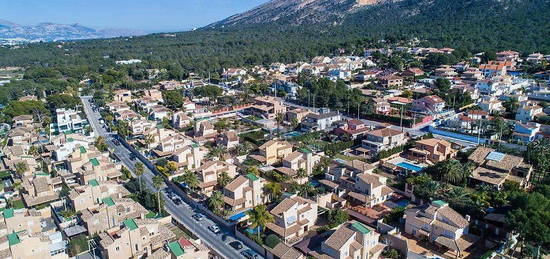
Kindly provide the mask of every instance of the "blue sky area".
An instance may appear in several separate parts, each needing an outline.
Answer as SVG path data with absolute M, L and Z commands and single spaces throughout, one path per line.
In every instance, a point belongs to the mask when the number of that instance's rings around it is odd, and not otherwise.
M 18 24 L 29 25 L 45 22 L 68 24 L 78 23 L 86 26 L 100 29 L 105 28 L 120 28 L 144 30 L 150 32 L 188 30 L 196 27 L 200 27 L 227 17 L 231 15 L 243 12 L 268 1 L 269 0 L 0 0 L 0 19 L 4 19 Z

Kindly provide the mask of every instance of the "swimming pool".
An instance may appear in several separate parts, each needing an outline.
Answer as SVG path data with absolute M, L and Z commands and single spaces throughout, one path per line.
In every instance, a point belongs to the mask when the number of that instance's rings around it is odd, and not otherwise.
M 246 216 L 246 212 L 250 209 L 247 209 L 247 210 L 240 212 L 228 218 L 229 221 L 237 222 L 238 221 L 242 218 Z
M 423 168 L 423 167 L 406 162 L 401 162 L 397 164 L 397 166 L 402 168 L 408 170 L 415 172 L 418 172 L 422 170 Z
M 406 208 L 410 202 L 408 199 L 401 199 L 393 202 L 399 206 L 399 207 Z
M 283 135 L 284 137 L 289 138 L 301 136 L 303 133 L 295 131 L 290 131 L 292 132 L 288 132 Z

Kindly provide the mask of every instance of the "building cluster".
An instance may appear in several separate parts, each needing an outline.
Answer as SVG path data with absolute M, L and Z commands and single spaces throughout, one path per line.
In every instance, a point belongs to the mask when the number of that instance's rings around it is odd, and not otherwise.
M 197 241 L 176 235 L 171 229 L 175 228 L 170 217 L 160 217 L 131 198 L 131 192 L 124 186 L 128 181 L 122 170 L 122 164 L 114 152 L 97 146 L 97 137 L 86 126 L 88 122 L 78 110 L 58 109 L 52 113 L 55 122 L 51 124 L 49 133 L 33 115 L 23 115 L 12 118 L 12 123 L 5 135 L 6 145 L 2 147 L 2 177 L 0 225 L 0 258 L 71 258 L 88 250 L 88 245 L 103 258 L 137 258 L 162 255 L 158 258 L 209 258 L 209 249 Z
M 218 86 L 224 97 L 233 97 L 234 105 L 213 96 L 196 96 L 194 89 L 214 85 L 196 77 L 185 81 L 162 81 L 150 88 L 137 90 L 117 89 L 101 108 L 92 102 L 94 110 L 101 110 L 100 127 L 119 135 L 121 141 L 135 149 L 164 177 L 188 194 L 189 198 L 210 208 L 215 217 L 236 224 L 236 228 L 249 243 L 253 237 L 275 236 L 279 242 L 273 246 L 255 244 L 255 249 L 269 258 L 339 258 L 374 259 L 393 249 L 410 258 L 463 258 L 478 255 L 476 251 L 486 249 L 480 236 L 470 232 L 470 227 L 488 221 L 459 213 L 443 200 L 421 200 L 414 195 L 414 184 L 396 185 L 399 179 L 419 175 L 427 168 L 457 157 L 461 151 L 471 151 L 465 160 L 474 167 L 464 183 L 471 187 L 483 185 L 494 190 L 502 190 L 506 183 L 513 182 L 520 188 L 529 189 L 534 168 L 521 157 L 499 151 L 482 144 L 497 143 L 522 146 L 550 135 L 550 127 L 543 124 L 550 111 L 544 101 L 550 101 L 549 83 L 523 77 L 519 67 L 524 63 L 546 62 L 543 54 L 534 53 L 523 59 L 514 51 L 498 52 L 495 60 L 481 61 L 482 54 L 455 64 L 436 66 L 428 72 L 413 66 L 400 70 L 378 66 L 374 61 L 377 54 L 408 53 L 420 62 L 435 54 L 451 54 L 455 50 L 448 48 L 404 48 L 367 49 L 364 56 L 315 57 L 311 61 L 290 64 L 274 63 L 267 67 L 224 69 Z M 6 135 L 6 144 L 2 149 L 5 185 L 2 218 L 0 222 L 1 258 L 68 258 L 68 244 L 81 236 L 94 237 L 104 258 L 207 258 L 210 250 L 199 242 L 176 235 L 169 217 L 161 218 L 134 200 L 125 185 L 128 181 L 117 151 L 100 147 L 87 119 L 76 109 L 56 109 L 50 132 L 45 132 L 37 118 L 27 115 L 14 117 Z M 348 111 L 305 106 L 297 101 L 304 87 L 297 84 L 302 73 L 346 82 L 347 87 L 358 90 L 367 100 L 356 109 L 368 109 L 365 114 L 354 115 Z M 246 96 L 244 89 L 257 77 L 269 82 L 268 95 Z M 256 208 L 264 208 L 272 220 L 257 225 L 253 213 Z M 397 224 L 385 222 L 384 218 L 397 210 L 405 211 Z M 167 91 L 181 92 L 178 108 Z M 350 218 L 335 225 L 337 213 L 345 213 Z M 139 62 L 129 60 L 116 63 L 121 65 Z

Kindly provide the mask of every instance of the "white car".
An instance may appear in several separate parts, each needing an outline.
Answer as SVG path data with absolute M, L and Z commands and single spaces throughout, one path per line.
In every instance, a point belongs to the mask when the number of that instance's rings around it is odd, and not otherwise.
M 212 225 L 207 228 L 210 230 L 215 234 L 217 234 L 221 232 L 220 228 L 216 225 Z

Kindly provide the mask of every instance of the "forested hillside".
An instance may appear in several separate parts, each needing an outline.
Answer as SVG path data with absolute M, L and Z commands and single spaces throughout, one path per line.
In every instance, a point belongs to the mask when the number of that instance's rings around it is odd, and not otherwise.
M 338 48 L 345 48 L 349 54 L 362 54 L 363 47 L 372 47 L 377 45 L 377 39 L 386 39 L 394 42 L 399 39 L 419 38 L 425 46 L 464 48 L 472 52 L 491 50 L 513 49 L 528 53 L 536 51 L 550 53 L 550 41 L 546 40 L 550 32 L 550 0 L 468 0 L 464 1 L 444 0 L 433 1 L 427 0 L 405 0 L 358 8 L 350 13 L 337 23 L 329 21 L 299 25 L 293 23 L 292 16 L 275 22 L 237 25 L 223 28 L 207 28 L 170 35 L 159 34 L 140 37 L 67 42 L 63 44 L 53 43 L 31 44 L 18 49 L 0 48 L 0 65 L 51 65 L 57 66 L 72 65 L 82 65 L 94 67 L 114 64 L 115 59 L 138 58 L 144 60 L 147 65 L 158 67 L 176 67 L 186 70 L 203 71 L 207 70 L 216 71 L 224 67 L 268 64 L 275 61 L 290 62 L 301 60 L 320 54 L 334 54 Z

